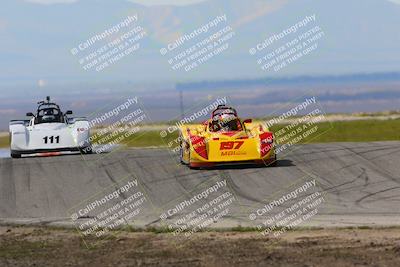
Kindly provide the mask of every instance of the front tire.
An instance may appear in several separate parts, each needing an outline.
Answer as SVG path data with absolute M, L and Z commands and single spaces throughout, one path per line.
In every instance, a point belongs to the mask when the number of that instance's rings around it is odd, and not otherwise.
M 91 147 L 86 147 L 78 149 L 80 150 L 81 154 L 92 154 L 93 152 Z
M 11 158 L 21 158 L 21 154 L 13 151 L 11 151 L 10 156 L 11 154 Z
M 10 154 L 11 158 L 21 158 L 21 154 L 17 152 L 10 149 Z M 12 141 L 12 136 L 10 131 L 9 136 L 10 147 L 11 147 Z
M 275 154 L 275 159 L 274 160 L 270 165 L 273 167 L 277 167 L 278 166 L 278 162 L 277 157 Z
M 189 152 L 188 159 L 187 163 L 184 159 L 184 156 L 186 153 L 185 149 L 186 145 L 187 145 L 185 141 L 182 141 L 181 145 L 180 146 L 180 163 L 184 165 L 190 165 L 190 149 Z

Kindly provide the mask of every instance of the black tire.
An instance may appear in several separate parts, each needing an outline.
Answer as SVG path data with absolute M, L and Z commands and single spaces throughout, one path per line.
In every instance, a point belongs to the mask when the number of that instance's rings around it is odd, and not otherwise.
M 180 149 L 179 153 L 180 163 L 183 165 L 185 165 L 185 162 L 183 160 L 183 142 L 181 142 L 180 145 Z
M 192 170 L 199 170 L 202 168 L 198 167 L 193 167 L 189 165 L 189 168 Z
M 93 152 L 91 147 L 84 147 L 86 148 L 81 148 L 79 149 L 82 155 L 83 154 L 92 154 Z
M 277 167 L 278 166 L 278 162 L 277 157 L 275 154 L 275 159 L 274 160 L 270 165 L 273 167 Z
M 18 153 L 11 151 L 10 156 L 11 154 L 11 158 L 21 158 L 21 154 L 19 153 Z
M 183 142 L 180 149 L 180 160 L 181 164 L 186 165 L 190 165 L 190 148 L 189 151 L 189 161 L 187 162 L 186 163 L 183 159 L 184 148 L 182 147 L 186 144 Z
M 182 165 L 186 165 L 186 164 L 183 160 L 183 150 L 181 146 L 181 149 L 179 151 L 179 161 Z
M 11 158 L 21 158 L 21 154 L 16 152 L 12 150 L 10 150 L 10 154 Z M 9 141 L 11 147 L 12 138 L 11 133 L 11 132 L 9 134 Z

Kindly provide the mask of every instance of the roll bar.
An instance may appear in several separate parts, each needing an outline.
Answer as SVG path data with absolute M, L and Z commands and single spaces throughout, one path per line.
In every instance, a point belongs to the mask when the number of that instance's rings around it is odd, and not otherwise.
M 216 107 L 212 113 L 211 119 L 212 118 L 216 115 L 217 115 L 218 111 L 231 110 L 233 114 L 237 117 L 238 117 L 237 112 L 234 108 L 224 105 L 218 105 L 217 108 Z

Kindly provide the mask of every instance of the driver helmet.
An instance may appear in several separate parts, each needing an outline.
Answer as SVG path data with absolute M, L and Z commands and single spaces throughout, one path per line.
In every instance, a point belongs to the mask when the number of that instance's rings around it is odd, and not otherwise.
M 219 118 L 222 123 L 224 123 L 224 124 L 229 122 L 237 118 L 236 117 L 234 114 L 230 113 L 224 113 L 222 114 L 221 114 L 220 118 Z
M 52 109 L 48 109 L 50 110 L 46 110 L 45 109 L 44 114 L 42 118 L 43 121 L 50 121 L 55 119 L 54 113 Z

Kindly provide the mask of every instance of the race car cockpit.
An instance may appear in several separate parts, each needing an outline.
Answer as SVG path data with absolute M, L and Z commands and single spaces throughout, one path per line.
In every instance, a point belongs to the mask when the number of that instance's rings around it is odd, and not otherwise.
M 72 111 L 67 111 L 64 115 L 60 108 L 56 103 L 52 103 L 50 102 L 50 98 L 51 97 L 47 96 L 45 101 L 42 101 L 38 102 L 38 106 L 37 111 L 35 116 L 33 113 L 27 113 L 27 116 L 33 116 L 34 118 L 34 124 L 49 123 L 63 123 L 66 121 L 65 118 L 65 114 L 72 114 Z
M 210 123 L 209 128 L 211 132 L 223 132 L 242 131 L 243 129 L 242 124 L 239 118 L 238 118 L 236 110 L 234 108 L 225 106 L 226 105 L 220 105 L 213 111 L 212 115 L 212 119 Z
M 46 123 L 63 123 L 64 121 L 62 114 L 62 113 L 59 109 L 55 108 L 43 108 L 45 109 L 38 110 L 36 118 L 35 124 Z

